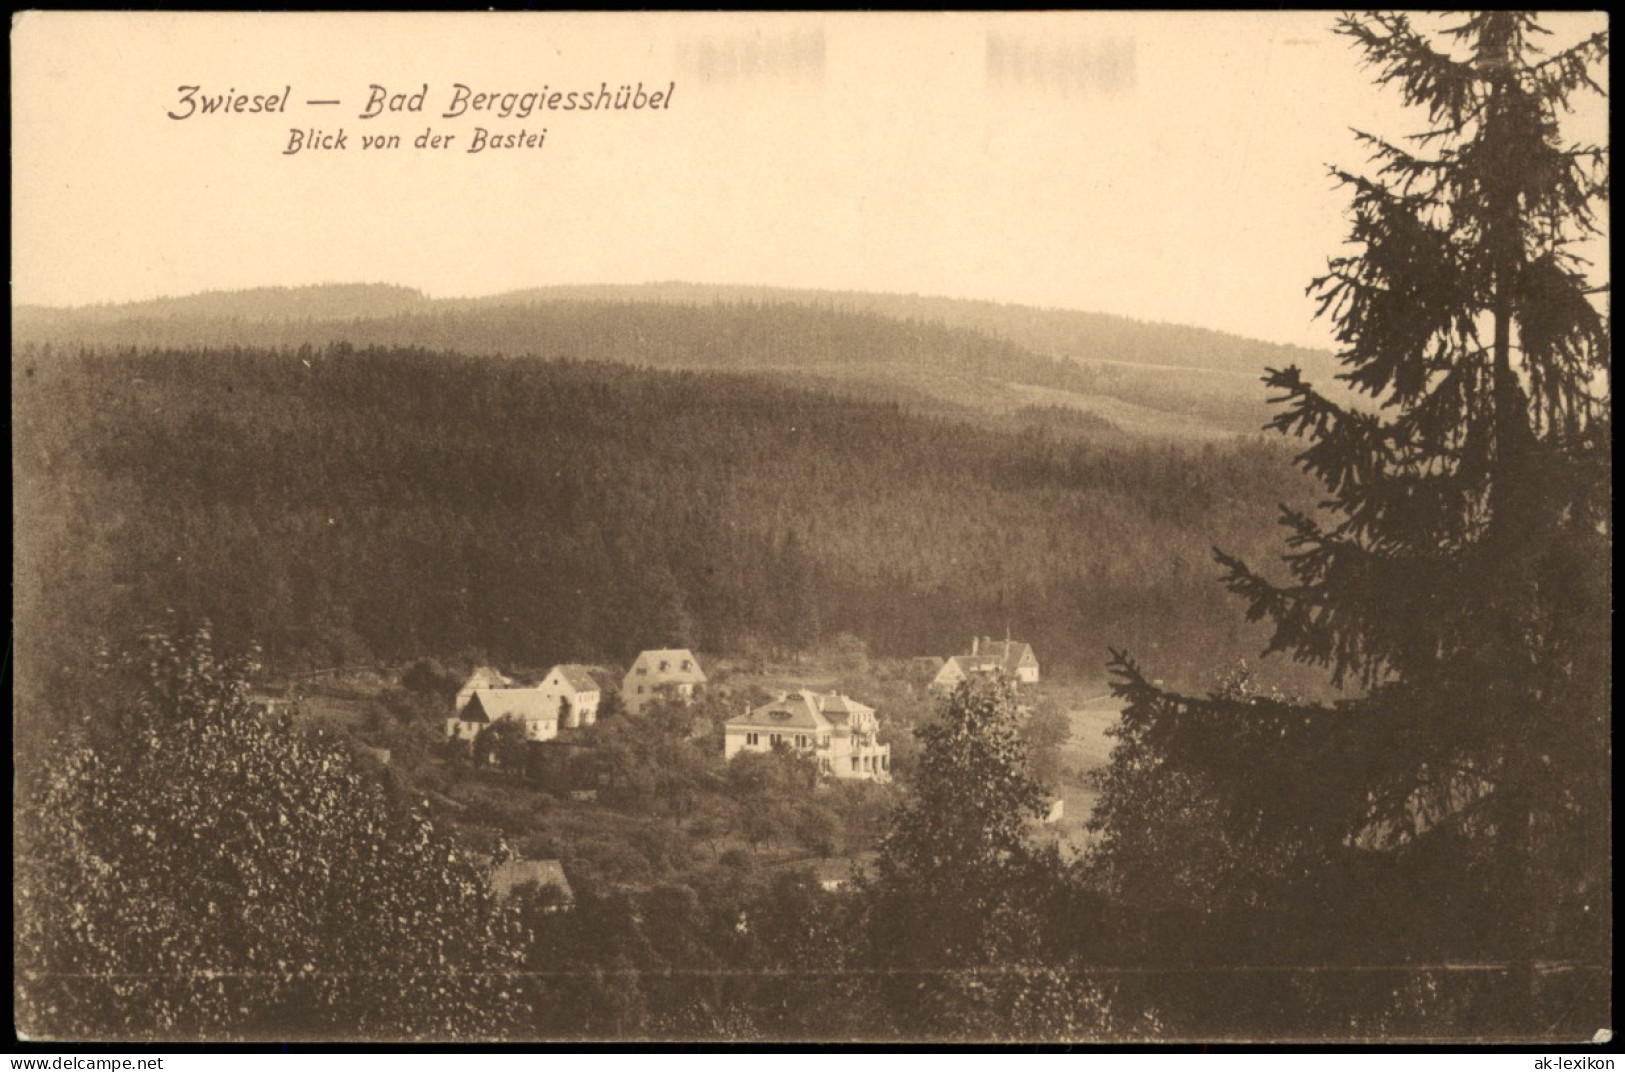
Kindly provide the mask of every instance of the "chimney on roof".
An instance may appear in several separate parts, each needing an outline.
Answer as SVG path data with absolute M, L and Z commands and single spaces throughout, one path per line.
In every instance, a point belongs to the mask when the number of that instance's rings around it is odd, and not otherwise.
M 971 655 L 976 656 L 979 652 L 979 638 L 973 635 Z

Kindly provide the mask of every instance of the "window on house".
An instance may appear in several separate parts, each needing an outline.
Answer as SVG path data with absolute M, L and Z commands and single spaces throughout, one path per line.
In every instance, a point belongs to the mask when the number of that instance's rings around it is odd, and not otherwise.
M 647 674 L 647 667 L 639 665 L 636 669 L 636 674 L 642 676 Z
M 746 744 L 753 746 L 759 744 L 759 734 L 755 733 L 746 733 Z
M 770 744 L 776 745 L 780 743 L 782 739 L 782 735 L 778 733 L 772 733 L 770 736 Z
M 851 758 L 851 769 L 856 772 L 859 768 L 859 759 L 856 755 Z
M 669 667 L 669 661 L 662 660 L 659 665 L 659 669 L 662 673 L 668 671 Z
M 645 692 L 644 686 L 640 684 L 637 687 L 637 693 L 641 695 Z
M 691 662 L 688 660 L 683 660 L 680 668 L 684 671 L 689 671 L 691 668 Z

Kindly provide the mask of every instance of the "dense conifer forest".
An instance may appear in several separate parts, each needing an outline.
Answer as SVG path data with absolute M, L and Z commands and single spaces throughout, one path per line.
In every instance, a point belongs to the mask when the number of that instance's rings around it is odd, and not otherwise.
M 213 349 L 68 353 L 22 348 L 14 362 L 15 480 L 30 513 L 18 530 L 19 603 L 32 624 L 19 657 L 74 650 L 166 610 L 210 620 L 227 648 L 259 642 L 273 671 L 470 652 L 529 666 L 557 659 L 626 659 L 643 645 L 682 644 L 706 651 L 795 651 L 842 632 L 863 638 L 878 655 L 950 654 L 974 634 L 1009 629 L 1036 645 L 1052 668 L 1099 675 L 1108 645 L 1126 640 L 1196 674 L 1260 646 L 1215 583 L 1209 544 L 1262 549 L 1275 535 L 1264 505 L 1302 488 L 1276 444 L 1174 445 L 1081 434 L 1039 409 L 1020 431 L 1000 431 L 731 374 L 643 371 L 601 363 L 472 357 L 432 351 L 334 347 L 321 350 Z

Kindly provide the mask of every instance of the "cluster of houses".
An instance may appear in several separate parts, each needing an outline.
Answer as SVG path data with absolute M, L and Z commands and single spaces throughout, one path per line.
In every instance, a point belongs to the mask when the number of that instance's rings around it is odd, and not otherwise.
M 833 780 L 890 781 L 890 745 L 879 742 L 880 725 L 875 709 L 843 694 L 801 690 L 784 693 L 724 723 L 724 755 L 727 761 L 744 752 L 766 753 L 783 746 L 813 757 L 821 773 Z M 597 719 L 604 691 L 591 667 L 567 662 L 555 666 L 536 684 L 522 684 L 487 666 L 475 670 L 456 695 L 454 711 L 445 724 L 448 737 L 471 740 L 495 721 L 512 718 L 523 727 L 525 739 L 540 742 L 558 739 L 560 731 L 592 725 Z M 621 682 L 621 698 L 626 709 L 636 715 L 662 696 L 689 702 L 708 681 L 695 656 L 688 649 L 657 649 L 640 652 Z M 1020 641 L 972 637 L 969 653 L 930 661 L 932 691 L 945 693 L 972 678 L 1000 673 L 1019 685 L 1039 682 L 1039 664 L 1030 646 Z M 529 884 L 554 890 L 554 902 L 547 911 L 569 911 L 573 905 L 573 893 L 559 861 L 514 859 L 488 869 L 493 888 L 504 900 Z M 837 889 L 845 883 L 839 879 L 824 879 L 824 888 Z M 1056 801 L 1047 823 L 1059 818 L 1061 802 Z
M 603 690 L 591 667 L 570 662 L 552 667 L 538 684 L 522 684 L 487 666 L 476 669 L 457 693 L 452 714 L 446 720 L 447 737 L 472 739 L 488 726 L 505 718 L 521 723 L 527 741 L 555 740 L 561 731 L 591 725 L 597 720 Z M 686 649 L 662 649 L 641 652 L 622 681 L 621 694 L 625 708 L 633 714 L 640 714 L 649 703 L 664 695 L 688 702 L 707 680 L 694 655 Z
M 841 695 L 826 695 L 803 690 L 748 711 L 724 725 L 725 758 L 747 751 L 767 752 L 780 743 L 815 756 L 822 771 L 832 778 L 883 781 L 890 779 L 890 746 L 879 741 L 879 724 L 873 708 Z M 494 722 L 510 718 L 522 725 L 526 741 L 553 741 L 561 731 L 594 724 L 602 699 L 602 689 L 590 668 L 579 664 L 561 664 L 552 668 L 538 684 L 522 684 L 489 667 L 477 669 L 456 694 L 454 710 L 445 723 L 448 738 L 471 740 Z M 622 703 L 630 713 L 639 714 L 655 699 L 665 697 L 690 702 L 707 679 L 696 657 L 688 649 L 658 649 L 641 652 L 626 673 L 621 688 Z
M 488 726 L 503 719 L 518 721 L 528 741 L 547 741 L 558 736 L 559 731 L 594 724 L 603 692 L 589 668 L 580 664 L 562 664 L 552 667 L 538 685 L 521 685 L 488 666 L 477 669 L 457 693 L 453 714 L 447 719 L 447 737 L 472 739 Z
M 785 693 L 726 722 L 724 729 L 724 755 L 728 760 L 743 752 L 768 752 L 781 745 L 814 757 L 821 772 L 832 779 L 890 780 L 890 745 L 879 742 L 879 723 L 874 708 L 841 694 L 826 694 L 804 689 Z M 476 669 L 459 691 L 445 728 L 449 738 L 471 740 L 494 722 L 509 718 L 522 725 L 526 741 L 546 742 L 558 738 L 561 731 L 592 725 L 597 720 L 603 690 L 591 667 L 567 662 L 551 668 L 538 684 L 520 684 L 492 668 Z M 647 649 L 636 657 L 621 682 L 621 697 L 626 710 L 637 715 L 659 697 L 691 701 L 708 679 L 689 649 Z M 1038 683 L 1039 665 L 1030 645 L 1017 641 L 974 637 L 968 654 L 952 656 L 934 665 L 930 688 L 946 693 L 967 679 L 1000 673 L 1017 683 Z

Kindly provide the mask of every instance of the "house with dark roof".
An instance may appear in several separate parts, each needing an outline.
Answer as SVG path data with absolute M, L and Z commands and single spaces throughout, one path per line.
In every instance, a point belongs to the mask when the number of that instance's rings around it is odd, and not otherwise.
M 822 774 L 839 779 L 889 780 L 889 745 L 878 742 L 879 723 L 873 708 L 840 694 L 822 694 L 808 690 L 782 694 L 776 699 L 725 723 L 724 753 L 727 760 L 743 752 L 770 752 L 778 743 L 815 757 Z
M 474 698 L 480 690 L 472 690 L 447 719 L 445 725 L 447 738 L 471 741 L 492 722 L 485 711 L 482 703 L 475 702 Z
M 628 671 L 622 683 L 622 700 L 629 713 L 639 714 L 646 705 L 662 695 L 671 695 L 688 702 L 707 679 L 694 655 L 687 649 L 655 649 L 641 652 Z
M 556 859 L 541 860 L 513 859 L 490 868 L 488 876 L 491 887 L 499 899 L 506 900 L 523 887 L 534 884 L 539 891 L 553 890 L 553 900 L 547 911 L 567 911 L 573 907 L 573 892 L 560 861 Z
M 490 724 L 505 719 L 515 720 L 523 726 L 527 740 L 544 741 L 557 736 L 560 716 L 559 700 L 555 694 L 539 688 L 497 688 L 493 689 L 476 689 L 462 709 L 447 719 L 447 736 L 472 739 Z
M 986 637 L 973 637 L 969 654 L 949 657 L 931 682 L 931 689 L 942 692 L 950 691 L 969 678 L 1001 673 L 1016 683 L 1036 684 L 1040 679 L 1040 666 L 1029 644 L 1008 639 L 999 642 Z

